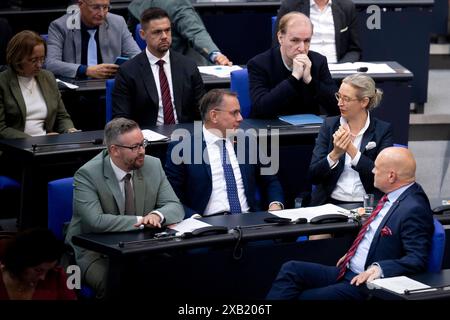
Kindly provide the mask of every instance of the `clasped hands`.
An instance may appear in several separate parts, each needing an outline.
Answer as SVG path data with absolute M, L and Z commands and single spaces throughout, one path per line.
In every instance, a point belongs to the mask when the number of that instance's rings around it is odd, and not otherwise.
M 340 157 L 346 153 L 348 153 L 352 159 L 355 157 L 358 151 L 356 147 L 354 146 L 353 142 L 353 138 L 349 128 L 347 124 L 340 126 L 337 131 L 333 135 L 333 144 L 334 146 L 332 150 L 329 155 L 333 161 L 337 161 Z
M 303 79 L 304 84 L 308 84 L 312 81 L 311 70 L 312 62 L 306 54 L 298 54 L 293 60 L 293 66 L 292 75 L 298 80 Z

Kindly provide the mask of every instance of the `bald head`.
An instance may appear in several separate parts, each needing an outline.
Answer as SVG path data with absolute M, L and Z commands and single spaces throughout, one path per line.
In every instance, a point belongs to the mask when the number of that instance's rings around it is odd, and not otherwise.
M 298 12 L 290 12 L 282 17 L 280 20 L 278 27 L 277 33 L 285 34 L 287 32 L 288 28 L 294 24 L 298 25 L 304 28 L 310 29 L 312 35 L 313 30 L 313 26 L 311 20 L 305 14 Z
M 374 186 L 386 193 L 388 193 L 415 181 L 416 162 L 412 153 L 407 148 L 397 147 L 390 147 L 382 150 L 377 157 L 375 161 L 375 167 L 373 171 L 375 178 Z

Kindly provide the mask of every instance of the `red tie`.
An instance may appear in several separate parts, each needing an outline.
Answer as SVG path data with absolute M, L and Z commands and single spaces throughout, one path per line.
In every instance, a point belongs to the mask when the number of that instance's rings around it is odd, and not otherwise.
M 362 240 L 370 224 L 375 218 L 381 210 L 388 199 L 387 195 L 384 195 L 380 200 L 377 205 L 377 206 L 363 225 L 360 230 L 357 236 L 352 245 L 346 254 L 346 256 L 340 266 L 340 270 L 338 275 L 337 280 L 340 280 L 344 275 L 347 269 L 347 265 L 356 252 L 357 248 L 359 244 Z
M 165 62 L 164 60 L 160 60 L 156 63 L 159 67 L 159 76 L 161 93 L 163 109 L 164 119 L 164 124 L 175 124 L 175 120 L 174 116 L 172 103 L 171 100 L 170 89 L 166 75 L 163 66 Z

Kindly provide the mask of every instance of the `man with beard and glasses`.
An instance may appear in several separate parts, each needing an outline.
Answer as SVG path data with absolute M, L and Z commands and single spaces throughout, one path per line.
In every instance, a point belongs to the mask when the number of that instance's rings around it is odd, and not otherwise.
M 196 64 L 193 60 L 170 49 L 172 43 L 171 22 L 166 11 L 153 7 L 144 11 L 141 16 L 141 37 L 145 39 L 147 46 L 145 50 L 134 58 L 124 63 L 119 70 L 116 76 L 115 86 L 112 94 L 113 108 L 113 117 L 123 117 L 135 120 L 143 127 L 147 126 L 190 122 L 201 118 L 198 109 L 199 101 L 204 92 L 203 82 Z
M 158 228 L 181 221 L 184 216 L 183 208 L 167 179 L 159 159 L 144 154 L 147 143 L 137 123 L 132 120 L 117 117 L 105 125 L 105 143 L 107 148 L 80 168 L 74 175 L 74 193 L 73 216 L 69 226 L 66 241 L 73 246 L 77 263 L 81 269 L 83 278 L 86 283 L 94 288 L 99 298 L 105 297 L 105 285 L 108 267 L 108 258 L 98 253 L 80 248 L 71 243 L 72 236 L 84 233 L 117 232 L 130 231 L 145 227 Z

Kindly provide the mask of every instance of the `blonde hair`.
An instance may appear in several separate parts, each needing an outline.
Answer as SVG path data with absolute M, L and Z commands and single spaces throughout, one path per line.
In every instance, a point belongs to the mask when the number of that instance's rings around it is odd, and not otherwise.
M 351 86 L 357 90 L 357 96 L 360 100 L 366 97 L 370 100 L 367 107 L 368 110 L 372 110 L 379 105 L 382 99 L 383 93 L 382 89 L 376 88 L 374 80 L 369 76 L 365 74 L 361 73 L 356 73 L 358 74 L 353 74 L 346 77 L 342 80 L 342 83 L 345 83 Z

